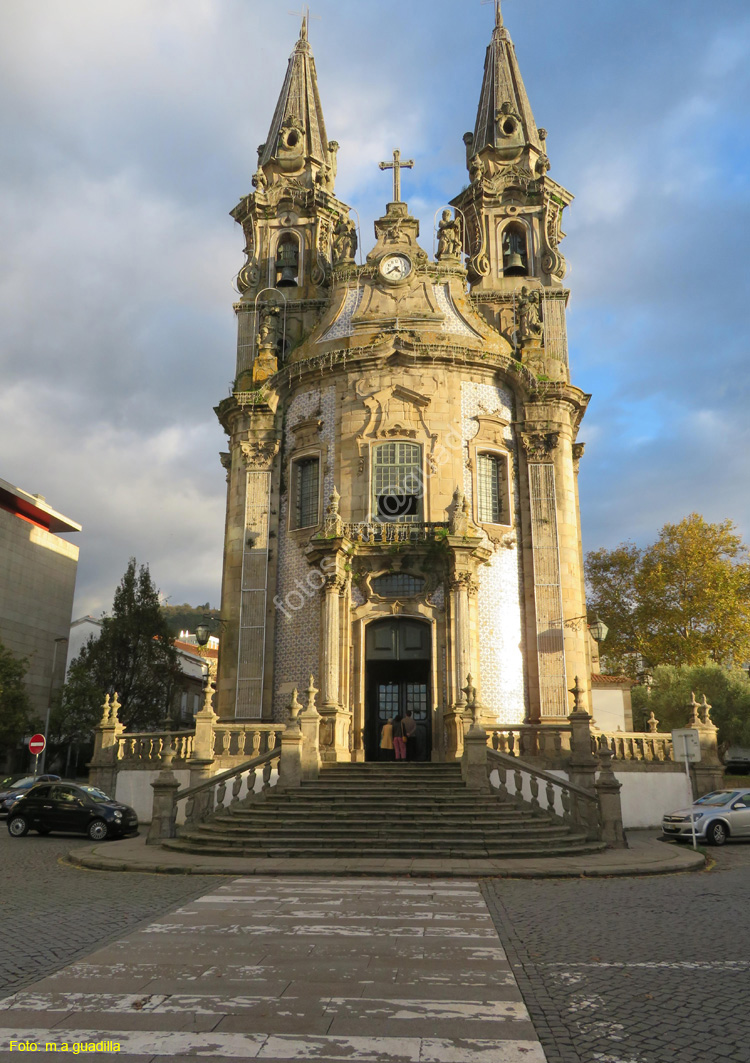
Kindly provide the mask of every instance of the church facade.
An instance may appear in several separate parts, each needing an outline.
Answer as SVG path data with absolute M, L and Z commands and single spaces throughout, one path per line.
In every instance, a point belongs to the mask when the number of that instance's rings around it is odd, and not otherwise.
M 228 482 L 222 598 L 222 637 L 215 704 L 220 719 L 283 720 L 293 692 L 315 678 L 324 760 L 378 760 L 380 731 L 385 720 L 409 708 L 418 722 L 418 757 L 448 761 L 461 754 L 468 701 L 476 701 L 485 724 L 561 723 L 571 710 L 574 679 L 592 674 L 583 577 L 577 474 L 583 447 L 576 439 L 589 397 L 569 382 L 561 215 L 573 197 L 550 177 L 544 130 L 537 128 L 500 6 L 487 53 L 475 129 L 464 137 L 469 183 L 442 213 L 436 228 L 434 258 L 419 244 L 420 226 L 401 197 L 401 170 L 412 163 L 393 153 L 394 197 L 375 224 L 375 243 L 358 265 L 359 236 L 348 206 L 335 196 L 338 144 L 328 140 L 305 18 L 249 193 L 231 213 L 244 230 L 246 262 L 239 274 L 237 369 L 232 394 L 216 408 L 230 444 L 222 458 Z

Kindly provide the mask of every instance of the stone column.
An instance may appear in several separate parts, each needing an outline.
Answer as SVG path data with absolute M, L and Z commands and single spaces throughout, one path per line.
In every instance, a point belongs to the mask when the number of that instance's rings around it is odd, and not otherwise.
M 153 790 L 152 816 L 147 837 L 147 845 L 159 845 L 165 839 L 176 837 L 176 795 L 179 789 L 179 783 L 172 770 L 173 750 L 170 744 L 163 758 L 163 767 L 156 779 L 151 785 Z
M 328 761 L 350 762 L 351 758 L 349 735 L 351 724 L 351 713 L 345 710 L 340 701 L 340 630 L 341 618 L 340 595 L 346 584 L 346 577 L 341 570 L 327 577 L 322 602 L 322 652 L 321 656 L 323 697 L 320 713 L 323 718 L 322 736 L 323 740 L 322 759 Z M 341 569 L 341 560 L 337 554 L 337 566 Z
M 190 773 L 190 787 L 195 786 L 204 781 L 213 774 L 214 754 L 214 726 L 218 717 L 213 709 L 213 701 L 215 690 L 212 677 L 209 675 L 204 695 L 203 707 L 195 717 L 195 734 L 192 754 L 187 763 Z M 197 818 L 202 818 L 207 808 L 210 795 L 208 791 L 196 795 L 194 799 L 195 805 L 194 812 Z

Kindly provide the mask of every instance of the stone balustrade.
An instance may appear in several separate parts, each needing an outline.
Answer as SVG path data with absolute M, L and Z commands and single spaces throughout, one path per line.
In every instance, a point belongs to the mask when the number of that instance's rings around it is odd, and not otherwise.
M 220 759 L 231 758 L 239 758 L 243 760 L 257 757 L 266 752 L 273 750 L 279 744 L 284 725 L 275 723 L 245 722 L 230 722 L 216 721 L 213 726 L 213 756 Z
M 487 743 L 489 748 L 512 757 L 526 758 L 530 757 L 539 758 L 552 762 L 570 753 L 571 739 L 571 729 L 569 725 L 505 725 L 487 727 Z
M 673 747 L 671 733 L 646 732 L 605 732 L 592 728 L 592 752 L 597 755 L 605 742 L 611 751 L 613 762 L 632 761 L 662 763 L 674 763 Z
M 499 792 L 500 796 L 510 800 L 519 808 L 530 805 L 533 811 L 542 811 L 568 826 L 581 830 L 585 833 L 588 840 L 600 840 L 603 835 L 599 799 L 596 792 L 591 792 L 547 772 L 522 762 L 516 757 L 488 748 L 487 755 L 487 769 L 490 785 Z M 544 805 L 539 801 L 540 792 L 543 792 Z M 512 777 L 512 785 L 508 785 L 509 771 Z
M 186 761 L 193 754 L 194 733 L 186 731 L 174 732 L 167 731 L 161 732 L 123 733 L 116 736 L 118 762 L 124 762 L 121 767 L 136 768 L 140 765 L 147 768 L 160 763 L 167 749 L 171 747 L 175 760 Z
M 416 523 L 363 522 L 357 523 L 348 523 L 335 519 L 327 519 L 325 523 L 325 536 L 335 535 L 344 537 L 353 543 L 372 545 L 410 544 L 434 541 L 440 534 L 447 535 L 450 525 L 446 522 Z

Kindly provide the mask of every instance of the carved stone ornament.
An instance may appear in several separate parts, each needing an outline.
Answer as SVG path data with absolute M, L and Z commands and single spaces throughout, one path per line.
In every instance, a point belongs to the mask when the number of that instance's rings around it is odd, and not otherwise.
M 436 259 L 440 261 L 447 259 L 459 261 L 462 250 L 462 236 L 461 223 L 458 216 L 454 216 L 450 210 L 446 209 L 442 214 L 442 218 L 438 226 L 438 242 Z
M 580 461 L 584 454 L 586 445 L 585 443 L 574 443 L 572 449 L 574 467 L 574 471 L 578 474 Z
M 508 449 L 509 443 L 506 437 L 506 431 L 510 422 L 497 414 L 478 414 L 473 418 L 477 423 L 478 429 L 471 442 L 477 445 L 484 444 Z
M 245 441 L 240 443 L 240 447 L 246 467 L 256 471 L 269 469 L 280 448 L 279 440 L 270 440 L 268 441 Z
M 315 416 L 298 421 L 298 422 L 290 428 L 294 435 L 295 443 L 295 449 L 301 449 L 309 447 L 318 442 L 323 425 L 323 421 Z
M 476 596 L 479 589 L 479 584 L 474 574 L 468 572 L 454 573 L 454 575 L 449 582 L 450 590 L 454 592 L 465 592 L 471 597 Z
M 552 461 L 552 453 L 559 444 L 560 433 L 555 431 L 547 432 L 521 432 L 521 440 L 523 448 L 528 460 L 533 462 Z

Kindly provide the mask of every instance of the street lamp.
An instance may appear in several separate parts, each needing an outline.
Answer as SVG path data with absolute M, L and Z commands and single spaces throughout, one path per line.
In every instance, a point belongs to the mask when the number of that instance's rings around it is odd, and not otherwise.
M 44 728 L 45 746 L 41 756 L 40 774 L 44 774 L 46 763 L 46 756 L 49 740 L 49 726 L 52 704 L 53 692 L 55 676 L 58 645 L 63 642 L 68 643 L 68 637 L 55 637 L 54 644 L 53 658 L 46 713 Z
M 595 612 L 593 622 L 589 626 L 589 632 L 598 645 L 606 639 L 608 634 L 609 629 Z

